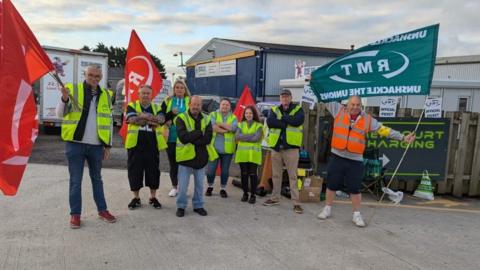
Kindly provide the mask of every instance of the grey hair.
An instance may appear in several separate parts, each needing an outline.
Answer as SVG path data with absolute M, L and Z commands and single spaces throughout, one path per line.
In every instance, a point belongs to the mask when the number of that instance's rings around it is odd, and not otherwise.
M 90 69 L 96 70 L 101 72 L 99 73 L 102 73 L 102 69 L 100 65 L 95 64 L 91 64 L 87 66 L 84 71 L 85 73 Z

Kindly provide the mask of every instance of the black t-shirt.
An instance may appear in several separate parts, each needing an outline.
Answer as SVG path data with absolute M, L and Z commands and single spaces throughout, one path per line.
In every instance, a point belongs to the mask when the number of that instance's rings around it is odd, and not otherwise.
M 139 149 L 148 151 L 157 150 L 157 144 L 155 130 L 154 128 L 148 125 L 144 125 L 139 127 L 139 131 L 137 145 L 133 149 Z M 136 110 L 129 105 L 127 108 L 127 119 L 134 116 L 138 116 Z M 151 105 L 146 108 L 140 106 L 143 113 L 149 113 L 155 116 Z

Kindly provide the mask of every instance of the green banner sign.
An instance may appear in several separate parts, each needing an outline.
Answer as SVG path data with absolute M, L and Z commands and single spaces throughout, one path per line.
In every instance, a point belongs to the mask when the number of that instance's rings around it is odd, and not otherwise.
M 396 175 L 396 178 L 402 180 L 420 180 L 423 171 L 427 170 L 432 180 L 439 181 L 444 181 L 446 177 L 445 174 L 447 159 L 450 123 L 448 118 L 436 118 L 434 119 L 427 119 L 421 122 L 416 133 L 416 139 L 410 146 L 409 150 Z M 407 146 L 407 143 L 389 139 L 380 136 L 373 132 L 367 133 L 367 148 L 379 149 L 379 154 L 386 171 L 387 178 L 392 175 Z M 418 122 L 418 118 L 400 118 L 377 118 L 383 124 L 401 132 L 407 134 L 414 130 Z
M 345 99 L 352 95 L 356 95 L 364 97 L 375 96 L 429 95 L 431 82 L 435 63 L 439 25 L 437 24 L 377 41 L 349 53 L 315 70 L 311 75 L 310 86 L 313 91 L 321 101 L 326 102 Z

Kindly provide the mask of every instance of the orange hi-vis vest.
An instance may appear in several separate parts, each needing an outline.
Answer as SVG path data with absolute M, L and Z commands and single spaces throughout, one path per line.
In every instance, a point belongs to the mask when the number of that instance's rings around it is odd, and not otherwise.
M 372 118 L 370 114 L 365 114 L 360 117 L 354 124 L 351 124 L 350 116 L 346 109 L 342 108 L 335 117 L 332 140 L 331 144 L 332 148 L 339 150 L 346 150 L 349 152 L 359 154 L 363 154 L 366 146 L 366 135 L 370 130 L 371 120 Z

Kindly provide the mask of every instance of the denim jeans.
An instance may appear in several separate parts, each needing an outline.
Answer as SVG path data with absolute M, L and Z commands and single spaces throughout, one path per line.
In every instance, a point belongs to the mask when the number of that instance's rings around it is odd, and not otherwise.
M 210 161 L 207 165 L 207 179 L 209 186 L 213 185 L 215 177 L 216 169 L 218 165 L 219 160 L 221 164 L 221 186 L 222 188 L 226 187 L 228 181 L 229 173 L 229 169 L 233 154 L 219 154 L 219 158 L 213 161 Z
M 92 183 L 93 195 L 97 208 L 98 212 L 105 211 L 108 209 L 105 201 L 101 172 L 102 162 L 104 154 L 104 147 L 101 145 L 94 145 L 72 142 L 67 142 L 65 148 L 66 156 L 68 160 L 68 167 L 70 176 L 69 185 L 69 200 L 71 212 L 69 213 L 72 215 L 80 215 L 82 208 L 82 200 L 81 187 L 84 169 L 84 164 L 86 159 L 88 165 L 90 177 Z
M 193 209 L 202 208 L 204 203 L 203 196 L 203 185 L 205 174 L 205 168 L 195 169 L 181 165 L 179 165 L 178 174 L 178 190 L 176 203 L 178 208 L 186 209 L 188 202 L 187 194 L 188 190 L 188 186 L 190 181 L 190 175 L 193 174 L 194 178 L 194 191 L 192 199 Z

